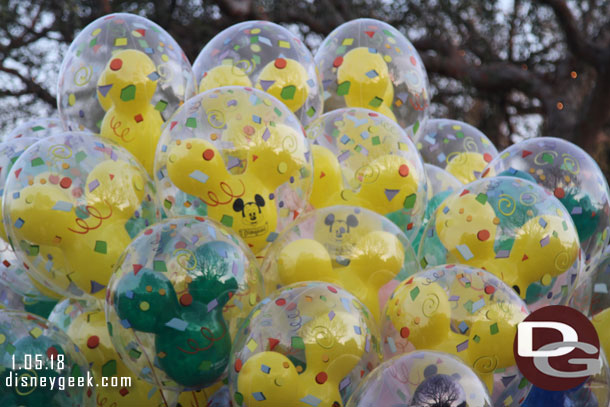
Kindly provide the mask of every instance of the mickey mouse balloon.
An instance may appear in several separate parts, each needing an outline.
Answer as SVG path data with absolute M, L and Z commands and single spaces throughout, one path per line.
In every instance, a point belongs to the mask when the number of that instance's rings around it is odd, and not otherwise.
M 386 216 L 397 224 L 410 239 L 414 238 L 420 227 L 426 203 L 426 179 L 422 161 L 413 143 L 402 129 L 392 120 L 381 114 L 367 109 L 357 108 L 344 108 L 325 113 L 307 128 L 307 135 L 312 144 L 312 151 L 315 164 L 313 186 L 310 202 L 316 209 L 334 205 L 349 205 L 360 206 Z
M 475 181 L 455 191 L 442 202 L 431 218 L 420 243 L 419 256 L 423 267 L 454 263 L 458 263 L 485 269 L 501 279 L 516 291 L 532 310 L 546 305 L 565 304 L 578 282 L 580 270 L 580 245 L 576 228 L 564 206 L 545 189 L 529 181 L 511 177 L 497 177 Z
M 367 308 L 350 293 L 334 285 L 320 282 L 294 283 L 275 292 L 256 306 L 240 329 L 234 343 L 229 370 L 229 383 L 234 406 L 246 407 L 309 406 L 343 406 L 359 382 L 379 364 L 381 359 L 378 328 Z
M 194 82 L 191 65 L 177 42 L 163 29 L 148 19 L 132 14 L 118 13 L 104 16 L 92 22 L 82 30 L 70 45 L 60 70 L 58 88 L 58 107 L 60 116 L 64 122 L 72 121 L 79 124 L 81 128 L 96 133 L 115 142 L 129 150 L 151 174 L 156 146 L 163 122 L 193 93 Z
M 429 268 L 412 276 L 398 286 L 386 304 L 382 325 L 383 345 L 386 358 L 416 350 L 430 350 L 446 352 L 462 359 L 484 382 L 496 405 L 509 406 L 519 406 L 531 387 L 517 367 L 513 352 L 513 343 L 517 330 L 517 326 L 529 313 L 525 304 L 510 287 L 488 272 L 468 266 L 452 264 Z
M 407 238 L 396 225 L 377 213 L 359 207 L 343 206 L 333 206 L 327 208 L 319 209 L 302 216 L 269 247 L 262 266 L 262 271 L 268 293 L 282 286 L 301 281 L 324 281 L 338 285 L 351 293 L 366 305 L 375 320 L 379 320 L 379 314 L 389 295 L 401 280 L 419 270 L 416 257 Z
M 444 169 L 466 184 L 480 178 L 482 173 L 486 166 L 498 153 L 492 142 L 478 129 L 466 123 L 455 120 L 443 119 L 430 119 L 424 129 L 416 138 L 417 146 L 424 161 Z
M 373 19 L 357 19 L 342 24 L 329 34 L 320 46 L 315 56 L 315 61 L 320 70 L 324 91 L 324 107 L 326 112 L 345 107 L 358 107 L 371 109 L 386 116 L 395 121 L 408 132 L 409 137 L 415 136 L 428 117 L 430 97 L 427 73 L 419 55 L 413 46 L 405 36 L 389 24 Z
M 288 108 L 272 96 L 256 89 L 240 87 L 224 87 L 205 92 L 189 100 L 177 111 L 163 131 L 156 158 L 155 179 L 163 204 L 170 215 L 188 214 L 206 215 L 235 230 L 254 252 L 258 253 L 277 237 L 278 233 L 306 208 L 313 173 L 311 154 L 300 123 Z
M 167 219 L 143 231 L 127 248 L 110 283 L 106 303 L 106 314 L 111 340 L 127 366 L 139 377 L 159 387 L 178 391 L 208 387 L 224 378 L 229 359 L 232 339 L 247 314 L 262 297 L 263 288 L 256 260 L 245 244 L 228 229 L 210 219 L 187 217 Z
M 268 21 L 246 21 L 232 26 L 219 33 L 202 49 L 193 66 L 199 92 L 202 92 L 224 86 L 238 86 L 255 87 L 272 95 L 283 103 L 306 125 L 322 113 L 323 104 L 321 83 L 312 55 L 304 44 L 286 28 Z
M 593 158 L 579 147 L 565 140 L 554 138 L 534 138 L 516 144 L 506 149 L 492 161 L 484 172 L 484 176 L 503 175 L 520 177 L 536 183 L 549 190 L 565 206 L 576 226 L 578 231 L 587 266 L 595 265 L 600 255 L 607 245 L 610 238 L 610 192 L 606 178 Z
M 26 264 L 28 273 L 47 287 L 68 297 L 104 298 L 104 291 L 121 253 L 139 231 L 160 219 L 161 215 L 152 182 L 143 168 L 128 151 L 89 133 L 66 132 L 39 141 L 22 154 L 12 167 L 3 193 L 3 217 L 8 236 L 20 260 Z

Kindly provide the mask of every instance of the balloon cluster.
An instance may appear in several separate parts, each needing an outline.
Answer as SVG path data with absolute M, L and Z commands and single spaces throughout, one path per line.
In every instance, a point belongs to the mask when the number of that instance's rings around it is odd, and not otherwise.
M 555 138 L 531 138 L 499 152 L 481 131 L 462 121 L 430 118 L 430 91 L 425 67 L 413 45 L 395 28 L 378 20 L 360 19 L 344 23 L 324 39 L 315 55 L 289 30 L 267 21 L 246 21 L 223 30 L 205 45 L 192 66 L 176 41 L 156 23 L 132 14 L 111 14 L 94 21 L 77 35 L 61 66 L 58 87 L 58 118 L 39 118 L 21 125 L 0 139 L 0 314 L 1 404 L 25 406 L 301 406 L 520 406 L 553 399 L 553 405 L 608 405 L 610 372 L 604 355 L 610 352 L 610 255 L 605 251 L 610 235 L 610 195 L 607 182 L 594 160 L 574 144 Z M 602 343 L 602 370 L 571 391 L 548 393 L 531 385 L 518 369 L 512 347 L 518 324 L 533 311 L 548 305 L 570 305 L 593 319 Z M 54 381 L 90 377 L 93 383 L 64 389 L 30 384 L 32 378 Z

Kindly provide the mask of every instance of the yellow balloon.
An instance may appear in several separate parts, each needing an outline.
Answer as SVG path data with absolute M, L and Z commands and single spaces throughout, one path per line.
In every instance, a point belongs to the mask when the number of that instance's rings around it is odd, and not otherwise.
M 199 93 L 209 90 L 225 86 L 238 86 L 251 87 L 252 83 L 246 73 L 240 68 L 234 65 L 219 65 L 206 72 L 199 85 Z
M 368 48 L 364 47 L 358 47 L 347 52 L 343 58 L 343 63 L 337 68 L 337 80 L 340 87 L 348 88 L 344 94 L 345 102 L 348 107 L 362 107 L 377 111 L 383 106 L 387 109 L 391 106 L 393 95 L 393 86 L 390 77 L 388 67 L 381 54 L 372 51 Z
M 107 64 L 98 81 L 98 99 L 106 112 L 102 121 L 100 135 L 113 141 L 129 150 L 140 162 L 151 175 L 152 173 L 156 148 L 161 132 L 163 121 L 159 111 L 151 104 L 157 86 L 155 74 L 156 67 L 151 59 L 145 53 L 135 50 L 125 50 L 114 54 L 112 58 Z
M 591 320 L 598 334 L 603 351 L 604 351 L 605 355 L 610 355 L 610 308 L 607 308 L 592 317 Z
M 281 250 L 277 259 L 280 284 L 285 285 L 305 281 L 324 281 L 341 286 L 355 296 L 366 305 L 376 320 L 380 319 L 380 305 L 379 292 L 382 287 L 398 275 L 404 264 L 404 248 L 398 239 L 390 233 L 382 231 L 371 231 L 359 237 L 350 252 L 343 255 L 350 260 L 348 265 L 334 264 L 328 251 L 322 244 L 312 239 L 302 239 L 291 242 Z
M 248 165 L 245 172 L 234 174 L 227 170 L 223 157 L 212 144 L 201 139 L 191 139 L 175 142 L 169 147 L 167 168 L 169 177 L 180 190 L 200 198 L 208 206 L 208 216 L 229 225 L 245 240 L 256 254 L 267 245 L 267 236 L 277 228 L 278 217 L 275 203 L 269 198 L 280 185 L 288 181 L 292 175 L 305 162 L 296 162 L 294 153 L 289 148 L 278 148 L 278 144 L 267 143 L 254 137 L 248 148 L 237 151 Z M 291 134 L 282 131 L 288 127 L 278 126 L 270 130 L 270 137 L 286 140 Z M 298 148 L 296 134 L 293 147 Z
M 192 391 L 187 391 L 180 393 L 178 400 L 179 405 L 182 407 L 204 407 L 208 406 L 216 392 L 221 389 L 224 384 L 222 381 L 202 390 Z
M 89 185 L 96 181 L 100 184 L 92 191 L 85 187 L 86 206 L 84 209 L 77 207 L 74 198 L 57 185 L 36 183 L 22 190 L 18 198 L 11 200 L 9 210 L 13 219 L 23 219 L 23 225 L 18 230 L 18 236 L 33 244 L 40 245 L 39 249 L 45 257 L 52 255 L 54 269 L 64 271 L 44 277 L 60 288 L 67 288 L 70 283 L 98 298 L 103 299 L 105 292 L 102 288 L 108 283 L 116 262 L 123 251 L 131 241 L 125 227 L 126 222 L 133 216 L 143 199 L 145 185 L 139 170 L 124 161 L 107 160 L 97 165 L 89 174 L 85 185 Z M 71 207 L 67 210 L 55 210 L 57 202 L 67 203 Z M 47 179 L 49 174 L 40 174 L 41 179 Z M 81 214 L 82 209 L 87 215 Z
M 449 158 L 445 170 L 453 175 L 464 184 L 467 184 L 476 180 L 477 178 L 476 173 L 482 173 L 488 163 L 484 159 L 483 154 L 476 152 L 460 152 Z
M 308 78 L 307 72 L 303 66 L 295 60 L 288 58 L 279 58 L 268 63 L 263 69 L 259 75 L 256 85 L 257 89 L 263 90 L 274 96 L 284 103 L 291 111 L 295 112 L 303 106 L 309 95 L 307 82 Z
M 121 407 L 146 406 L 156 407 L 166 406 L 163 396 L 159 390 L 151 392 L 155 386 L 136 378 L 124 364 L 113 346 L 109 335 L 104 312 L 100 310 L 81 313 L 72 321 L 67 330 L 67 334 L 78 347 L 89 364 L 94 379 L 96 383 L 95 394 L 97 405 Z M 119 386 L 111 387 L 112 380 L 118 380 Z M 128 378 L 130 385 L 121 382 L 124 378 Z M 69 306 L 65 312 L 70 312 Z
M 301 400 L 308 395 L 323 401 L 325 406 L 343 405 L 339 388 L 339 384 L 359 362 L 365 351 L 364 335 L 353 336 L 354 326 L 358 326 L 362 323 L 355 315 L 336 308 L 334 317 L 330 319 L 326 313 L 304 324 L 299 331 L 299 336 L 303 338 L 306 363 L 305 372 L 301 366 L 296 367 L 289 358 L 278 352 L 268 351 L 255 354 L 244 363 L 238 375 L 237 385 L 238 391 L 243 397 L 243 405 L 250 407 L 278 406 L 305 406 Z M 256 396 L 260 393 L 265 395 L 264 401 Z M 323 331 L 326 336 L 321 337 Z

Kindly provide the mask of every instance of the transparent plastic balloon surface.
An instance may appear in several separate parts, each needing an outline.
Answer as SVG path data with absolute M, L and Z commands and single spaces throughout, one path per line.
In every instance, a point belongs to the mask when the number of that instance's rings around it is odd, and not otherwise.
M 389 24 L 373 19 L 357 19 L 342 24 L 330 33 L 321 44 L 315 56 L 315 61 L 320 71 L 324 90 L 324 108 L 326 112 L 345 107 L 358 107 L 371 109 L 383 114 L 395 121 L 408 132 L 409 137 L 414 137 L 425 123 L 429 114 L 430 99 L 428 77 L 421 58 L 412 44 L 403 34 Z
M 449 353 L 462 359 L 484 382 L 496 405 L 517 406 L 528 393 L 530 385 L 517 368 L 513 352 L 513 343 L 518 324 L 529 314 L 526 305 L 512 289 L 489 272 L 464 265 L 444 265 L 421 271 L 400 284 L 387 302 L 382 323 L 382 331 L 384 354 L 386 358 L 414 350 L 431 350 Z
M 577 230 L 564 206 L 545 189 L 529 181 L 511 177 L 497 177 L 477 181 L 462 187 L 445 199 L 432 216 L 420 242 L 419 257 L 423 267 L 452 263 L 458 263 L 485 269 L 500 278 L 517 292 L 527 303 L 532 310 L 548 305 L 565 304 L 578 281 L 580 270 L 580 247 Z
M 457 358 L 445 353 L 429 351 L 415 351 L 408 354 L 397 356 L 385 361 L 363 380 L 348 402 L 347 407 L 407 406 L 422 407 L 440 406 L 449 407 L 469 406 L 474 407 L 492 407 L 492 402 L 486 387 L 472 370 Z
M 355 296 L 366 305 L 375 320 L 379 320 L 379 314 L 389 295 L 400 281 L 419 270 L 418 262 L 409 241 L 399 228 L 387 219 L 378 214 L 359 207 L 341 206 L 333 206 L 316 210 L 301 217 L 275 241 L 266 252 L 262 268 L 263 277 L 268 292 L 282 286 L 301 281 L 319 280 L 335 284 L 342 287 Z
M 3 136 L 1 141 L 6 141 L 18 138 L 27 138 L 40 139 L 63 132 L 67 130 L 74 131 L 78 129 L 77 125 L 69 122 L 64 124 L 59 118 L 38 118 L 24 122 L 17 126 Z
M 80 301 L 72 299 L 65 299 L 57 304 L 49 316 L 49 321 L 60 327 L 69 337 L 80 350 L 87 361 L 97 387 L 97 391 L 94 398 L 97 404 L 121 406 L 137 406 L 164 407 L 175 402 L 178 397 L 177 393 L 159 391 L 152 385 L 136 377 L 126 366 L 115 349 L 110 339 L 107 323 L 103 309 L 98 308 L 98 303 Z M 119 384 L 125 377 L 132 381 L 130 386 L 102 386 L 106 382 L 110 383 L 117 379 Z
M 134 14 L 118 13 L 104 16 L 87 25 L 75 38 L 67 52 L 60 70 L 58 88 L 58 108 L 61 119 L 66 123 L 70 121 L 79 124 L 81 130 L 85 129 L 110 139 L 128 149 L 151 174 L 156 146 L 163 122 L 188 98 L 194 94 L 194 82 L 191 65 L 178 43 L 163 29 L 152 21 Z
M 3 224 L 0 224 L 0 280 L 7 285 L 17 294 L 23 296 L 26 302 L 30 302 L 39 300 L 48 301 L 52 299 L 58 299 L 59 295 L 47 289 L 30 278 L 26 271 L 28 266 L 19 259 L 10 243 Z M 0 144 L 0 191 L 4 191 L 12 167 L 15 162 L 27 148 L 36 143 L 37 139 L 30 137 L 18 137 L 8 139 Z
M 435 165 L 444 169 L 453 175 L 463 183 L 466 184 L 479 178 L 487 165 L 498 153 L 496 148 L 486 135 L 476 128 L 466 123 L 460 121 L 447 119 L 430 119 L 416 140 L 417 147 L 423 159 L 427 163 Z
M 277 237 L 278 233 L 306 209 L 312 181 L 312 158 L 308 143 L 298 119 L 279 101 L 269 94 L 255 89 L 240 87 L 224 87 L 205 92 L 187 101 L 176 113 L 165 128 L 161 138 L 156 158 L 155 179 L 163 205 L 170 215 L 206 215 L 235 230 L 257 254 Z
M 593 158 L 579 147 L 565 140 L 554 138 L 533 138 L 513 145 L 502 152 L 490 163 L 483 174 L 488 177 L 501 174 L 523 178 L 543 186 L 556 196 L 567 209 L 577 228 L 587 268 L 596 264 L 599 257 L 608 244 L 610 237 L 610 198 L 608 184 L 604 175 Z
M 31 277 L 50 289 L 68 297 L 103 299 L 106 286 L 120 255 L 138 232 L 161 218 L 161 214 L 156 199 L 154 185 L 143 168 L 128 151 L 89 133 L 67 132 L 40 140 L 25 151 L 12 166 L 3 194 L 3 217 L 7 233 L 20 261 L 26 263 Z
M 365 306 L 352 295 L 337 286 L 321 282 L 294 283 L 275 292 L 255 307 L 236 337 L 229 367 L 229 383 L 234 405 L 248 407 L 317 405 L 334 406 L 343 406 L 360 381 L 381 362 L 381 352 L 378 328 Z
M 0 366 L 2 367 L 0 393 L 0 403 L 4 406 L 95 407 L 95 387 L 89 388 L 86 384 L 89 371 L 87 362 L 80 351 L 64 332 L 46 320 L 25 312 L 2 310 L 0 314 Z M 69 379 L 73 379 L 75 384 L 80 381 L 85 384 L 69 386 Z M 51 382 L 55 383 L 56 388 L 51 388 Z
M 310 201 L 313 207 L 321 208 L 333 205 L 349 205 L 360 206 L 386 216 L 397 224 L 409 238 L 413 239 L 420 227 L 426 203 L 426 180 L 422 161 L 413 143 L 403 130 L 394 122 L 382 114 L 362 108 L 344 108 L 325 113 L 307 128 L 307 136 L 312 145 L 313 158 L 315 163 L 313 187 Z
M 323 105 L 321 82 L 312 55 L 306 46 L 297 37 L 284 27 L 268 21 L 247 21 L 232 26 L 220 32 L 202 49 L 193 66 L 199 92 L 205 91 L 224 86 L 239 86 L 254 87 L 272 95 L 281 101 L 306 125 L 322 113 Z
M 233 337 L 250 310 L 263 296 L 262 282 L 255 257 L 241 240 L 229 229 L 209 219 L 188 217 L 169 218 L 149 228 L 139 235 L 126 250 L 110 283 L 106 306 L 106 314 L 112 342 L 127 366 L 139 377 L 159 387 L 172 390 L 199 389 L 213 385 L 225 377 Z

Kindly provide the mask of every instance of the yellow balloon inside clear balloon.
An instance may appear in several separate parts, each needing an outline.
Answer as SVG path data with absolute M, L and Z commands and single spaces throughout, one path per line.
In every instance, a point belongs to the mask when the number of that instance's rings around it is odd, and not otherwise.
M 606 308 L 606 309 L 600 312 L 591 318 L 591 320 L 598 334 L 602 348 L 606 356 L 610 355 L 610 308 Z
M 237 66 L 226 64 L 217 66 L 209 70 L 204 76 L 200 82 L 199 87 L 199 92 L 201 93 L 205 91 L 225 86 L 238 86 L 251 87 L 252 83 L 246 72 Z
M 96 405 L 121 407 L 140 406 L 160 407 L 166 405 L 160 391 L 151 391 L 155 387 L 142 380 L 136 378 L 121 360 L 113 346 L 109 335 L 104 312 L 100 311 L 85 312 L 77 316 L 68 327 L 67 334 L 78 347 L 90 365 L 91 371 L 97 386 L 95 389 Z M 131 386 L 106 387 L 102 385 L 102 377 L 106 377 L 106 383 L 111 384 L 112 377 L 120 379 L 129 377 L 131 381 Z M 71 308 L 67 308 L 65 312 L 70 312 Z
M 267 92 L 282 101 L 292 112 L 295 112 L 303 106 L 308 96 L 308 87 L 307 82 L 308 74 L 304 67 L 298 62 L 289 58 L 278 58 L 273 61 L 269 62 L 262 70 L 258 77 L 256 88 Z
M 445 170 L 453 175 L 464 184 L 467 184 L 476 180 L 477 178 L 477 173 L 482 173 L 488 163 L 484 159 L 483 154 L 476 152 L 460 152 L 449 156 Z
M 156 146 L 160 137 L 163 120 L 160 113 L 151 102 L 157 88 L 156 67 L 152 60 L 143 52 L 135 50 L 124 50 L 113 55 L 98 79 L 98 99 L 101 105 L 106 111 L 101 124 L 100 135 L 115 142 L 130 151 L 140 162 L 151 175 L 152 173 Z
M 337 70 L 338 94 L 344 96 L 345 102 L 348 107 L 362 107 L 377 111 L 396 121 L 396 119 L 390 108 L 393 99 L 394 91 L 388 67 L 381 54 L 375 52 L 371 52 L 369 48 L 363 47 L 357 47 L 346 53 L 341 64 Z

